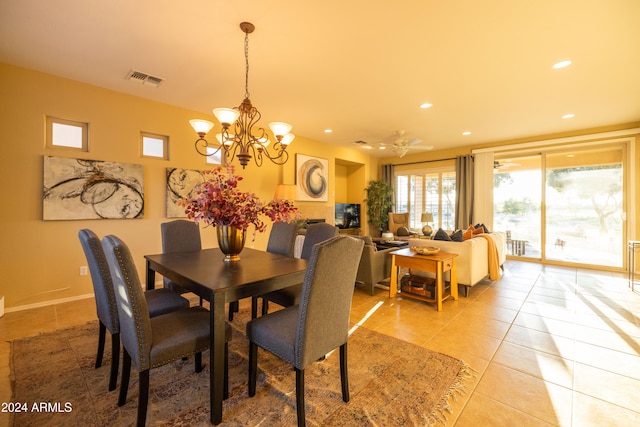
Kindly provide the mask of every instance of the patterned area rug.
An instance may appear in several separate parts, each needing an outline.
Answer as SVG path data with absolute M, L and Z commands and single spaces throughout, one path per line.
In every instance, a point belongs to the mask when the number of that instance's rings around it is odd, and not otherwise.
M 322 426 L 382 425 L 386 426 L 429 425 L 443 423 L 450 408 L 449 401 L 463 392 L 463 383 L 473 375 L 471 368 L 463 361 L 360 327 L 349 337 L 349 365 L 350 403 L 343 403 L 341 396 L 338 350 L 322 361 L 314 363 L 305 370 L 307 424 Z M 11 342 L 13 402 L 24 404 L 25 413 L 15 413 L 9 425 L 19 426 L 127 426 L 135 424 L 138 392 L 137 370 L 132 369 L 127 404 L 117 407 L 118 391 L 108 392 L 110 353 L 110 339 L 108 335 L 102 368 L 94 369 L 98 330 L 96 322 Z M 265 351 L 259 350 L 259 371 L 256 397 L 249 398 L 247 392 L 248 342 L 244 335 L 244 326 L 249 312 L 243 309 L 231 322 L 234 330 L 229 359 L 230 397 L 224 403 L 222 425 L 245 426 L 296 425 L 295 374 L 291 367 Z M 209 373 L 207 363 L 201 374 L 194 373 L 193 357 L 151 371 L 149 407 L 146 425 L 169 426 L 209 426 Z M 202 359 L 208 361 L 208 352 Z

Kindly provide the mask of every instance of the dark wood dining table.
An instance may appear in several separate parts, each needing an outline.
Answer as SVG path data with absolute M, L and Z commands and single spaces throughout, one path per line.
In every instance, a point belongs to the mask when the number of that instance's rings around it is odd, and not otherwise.
M 211 335 L 210 354 L 210 400 L 211 424 L 219 424 L 222 420 L 222 410 L 224 383 L 225 304 L 247 297 L 260 295 L 275 290 L 298 284 L 303 282 L 307 264 L 306 260 L 284 256 L 263 251 L 246 248 L 240 254 L 240 261 L 225 262 L 223 253 L 219 249 L 215 248 L 192 252 L 150 255 L 145 256 L 147 266 L 146 279 L 147 289 L 153 289 L 155 285 L 155 272 L 159 273 L 206 300 L 210 302 Z

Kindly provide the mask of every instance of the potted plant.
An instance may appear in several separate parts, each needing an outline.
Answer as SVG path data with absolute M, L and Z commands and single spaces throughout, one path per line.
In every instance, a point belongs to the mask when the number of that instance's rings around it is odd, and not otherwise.
M 365 189 L 367 197 L 364 201 L 367 205 L 368 223 L 372 226 L 372 231 L 375 230 L 379 235 L 387 229 L 388 223 L 388 213 L 393 205 L 393 189 L 384 181 L 372 180 Z

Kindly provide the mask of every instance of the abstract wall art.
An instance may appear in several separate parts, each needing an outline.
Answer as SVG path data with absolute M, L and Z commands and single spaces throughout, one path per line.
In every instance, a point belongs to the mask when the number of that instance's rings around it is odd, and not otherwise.
M 144 171 L 142 165 L 129 164 L 105 161 L 45 156 L 43 171 L 43 220 L 123 219 L 144 218 Z
M 184 197 L 190 197 L 195 184 L 200 182 L 204 182 L 205 178 L 201 171 L 177 168 L 167 168 L 166 173 L 166 216 L 169 218 L 186 217 L 184 207 L 178 206 L 177 202 Z
M 304 201 L 328 201 L 328 178 L 329 174 L 328 167 L 328 160 L 304 155 L 300 154 L 296 154 L 296 180 L 298 192 L 297 193 L 297 200 Z

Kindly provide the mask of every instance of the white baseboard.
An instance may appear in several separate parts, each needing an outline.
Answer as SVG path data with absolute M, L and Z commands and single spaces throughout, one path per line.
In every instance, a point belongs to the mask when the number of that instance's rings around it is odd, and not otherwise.
M 21 311 L 35 308 L 44 307 L 57 304 L 80 300 L 94 297 L 93 293 L 82 295 L 54 300 L 45 301 L 43 302 L 25 305 L 5 309 L 5 313 Z

